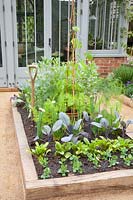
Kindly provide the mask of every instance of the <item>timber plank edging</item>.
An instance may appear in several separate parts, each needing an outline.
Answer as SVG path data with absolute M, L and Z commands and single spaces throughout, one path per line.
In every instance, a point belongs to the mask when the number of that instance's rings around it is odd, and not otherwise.
M 74 197 L 71 199 L 76 199 L 76 195 L 82 196 L 81 197 L 81 199 L 84 199 L 82 195 L 88 195 L 88 193 L 94 193 L 98 194 L 99 192 L 103 192 L 106 190 L 105 189 L 111 192 L 112 191 L 122 191 L 126 190 L 133 191 L 133 169 L 129 169 L 121 170 L 106 172 L 99 173 L 87 175 L 74 176 L 61 178 L 57 178 L 42 180 L 38 180 L 38 179 L 35 167 L 33 162 L 32 157 L 26 150 L 30 148 L 29 147 L 25 133 L 21 117 L 17 110 L 17 108 L 12 106 L 12 109 L 15 127 L 18 143 L 20 155 L 22 171 L 23 171 L 23 178 L 25 189 L 25 193 L 26 195 L 25 200 L 40 200 L 56 198 L 55 199 L 61 197 L 65 199 L 68 195 L 70 200 L 72 195 Z M 110 200 L 109 197 L 108 200 Z
M 133 108 L 133 100 L 128 97 L 124 95 L 120 95 L 118 98 L 119 101 L 124 104 L 132 108 Z
M 38 178 L 36 171 L 31 154 L 26 151 L 30 149 L 29 148 L 28 142 L 26 137 L 25 132 L 22 121 L 21 117 L 17 110 L 17 108 L 12 106 L 12 110 L 13 114 L 15 129 L 17 138 L 19 149 L 21 162 L 23 173 L 24 179 L 27 183 L 27 181 L 37 180 Z
M 0 87 L 0 92 L 18 92 L 18 88 L 14 87 L 9 88 L 5 87 L 4 89 L 4 87 Z

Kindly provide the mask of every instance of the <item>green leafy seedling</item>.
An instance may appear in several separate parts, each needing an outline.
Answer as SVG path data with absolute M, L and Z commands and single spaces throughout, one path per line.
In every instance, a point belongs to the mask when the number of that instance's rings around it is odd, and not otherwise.
M 49 167 L 47 167 L 43 170 L 43 174 L 41 176 L 42 179 L 46 179 L 51 177 L 51 171 Z
M 81 173 L 83 172 L 82 166 L 82 162 L 80 161 L 79 160 L 78 156 L 72 155 L 70 158 L 70 159 L 72 163 L 73 172 L 76 173 L 76 172 Z
M 118 156 L 114 155 L 109 159 L 109 167 L 115 166 L 115 165 L 119 163 L 118 160 Z
M 66 164 L 64 162 L 60 161 L 59 160 L 60 166 L 60 167 L 58 171 L 58 173 L 59 173 L 63 176 L 68 176 L 66 175 L 70 172 L 69 171 Z
M 36 155 L 34 156 L 41 157 L 39 156 L 44 157 L 44 155 L 47 155 L 51 150 L 47 148 L 49 143 L 47 142 L 44 144 L 40 144 L 37 142 L 36 141 L 35 146 L 36 144 L 35 149 L 32 149 L 30 150 L 31 154 Z
M 40 156 L 39 158 L 38 156 L 38 160 L 41 166 L 42 165 L 44 167 L 46 167 L 48 164 L 48 159 L 49 158 Z
M 128 166 L 129 166 L 133 165 L 133 155 L 131 154 L 127 155 L 124 159 L 124 163 Z

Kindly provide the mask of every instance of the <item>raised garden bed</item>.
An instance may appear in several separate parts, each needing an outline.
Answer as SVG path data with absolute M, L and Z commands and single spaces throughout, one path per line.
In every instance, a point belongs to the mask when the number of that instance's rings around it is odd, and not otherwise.
M 39 180 L 36 171 L 31 155 L 25 150 L 29 149 L 27 140 L 20 115 L 15 107 L 13 107 L 13 114 L 16 131 L 20 153 L 21 164 L 23 173 L 23 178 L 25 193 L 25 200 L 30 200 L 59 199 L 93 199 L 98 200 L 103 199 L 101 200 L 107 199 L 109 200 L 114 199 L 125 200 L 125 199 L 129 200 L 133 194 L 133 169 L 129 169 L 98 173 L 87 175 L 71 176 L 63 178 L 55 178 L 44 180 Z M 130 194 L 129 195 L 124 196 L 124 193 Z

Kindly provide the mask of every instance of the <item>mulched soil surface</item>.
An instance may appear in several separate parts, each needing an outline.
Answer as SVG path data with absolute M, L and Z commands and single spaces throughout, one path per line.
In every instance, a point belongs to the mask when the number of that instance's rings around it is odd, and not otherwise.
M 101 162 L 101 167 L 97 169 L 93 167 L 95 166 L 85 158 L 81 158 L 80 160 L 82 161 L 83 167 L 83 173 L 81 174 L 91 174 L 99 172 L 112 171 L 114 170 L 129 169 L 133 167 L 128 167 L 125 165 L 124 164 L 122 160 L 119 160 L 119 164 L 114 167 L 108 167 L 109 164 L 108 161 L 105 161 Z M 28 118 L 28 113 L 24 107 L 22 106 L 18 106 L 18 111 L 21 115 L 24 127 L 28 142 L 30 148 L 34 148 L 35 146 L 34 137 L 35 139 L 36 133 L 36 128 L 34 122 L 30 119 L 32 118 Z M 50 142 L 48 147 L 52 150 L 51 151 L 48 155 L 49 164 L 50 170 L 51 168 L 52 176 L 50 176 L 55 178 L 62 177 L 60 176 L 62 175 L 58 174 L 58 169 L 60 168 L 59 161 L 60 160 L 59 157 L 54 155 L 55 150 L 54 143 L 55 142 Z M 37 159 L 33 156 L 33 159 L 39 179 L 43 172 L 43 170 L 42 166 L 38 163 Z M 70 161 L 67 162 L 68 166 L 69 172 L 68 176 L 77 175 L 79 174 L 73 174 L 72 169 L 72 167 Z M 42 139 L 46 142 L 48 141 L 47 138 Z

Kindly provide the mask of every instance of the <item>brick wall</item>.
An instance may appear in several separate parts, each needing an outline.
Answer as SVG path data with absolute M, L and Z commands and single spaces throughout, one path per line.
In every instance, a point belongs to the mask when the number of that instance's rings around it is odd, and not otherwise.
M 126 63 L 127 63 L 127 57 L 102 57 L 104 58 L 99 57 L 95 57 L 94 60 L 96 64 L 99 68 L 98 67 L 98 72 L 99 72 L 101 76 L 105 77 L 106 76 L 111 72 L 112 72 L 112 70 L 120 66 L 121 64 Z

